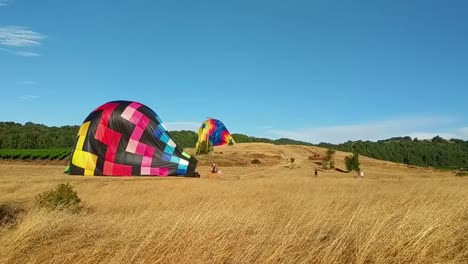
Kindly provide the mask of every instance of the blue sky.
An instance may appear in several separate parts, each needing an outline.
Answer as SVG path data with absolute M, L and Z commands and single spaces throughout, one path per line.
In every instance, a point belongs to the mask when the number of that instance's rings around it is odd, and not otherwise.
M 468 1 L 393 0 L 383 1 L 369 0 L 267 1 L 52 1 L 0 0 L 0 86 L 2 97 L 0 121 L 32 122 L 50 125 L 80 124 L 90 111 L 108 101 L 122 99 L 140 101 L 155 110 L 170 129 L 196 129 L 206 117 L 219 118 L 233 132 L 272 138 L 286 137 L 314 142 L 338 142 L 361 139 L 377 140 L 395 136 L 432 137 L 436 135 L 468 139 L 468 28 Z

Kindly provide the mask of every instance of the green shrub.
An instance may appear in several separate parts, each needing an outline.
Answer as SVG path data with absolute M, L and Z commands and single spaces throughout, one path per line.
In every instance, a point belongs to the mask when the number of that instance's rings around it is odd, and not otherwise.
M 52 160 L 58 159 L 58 157 L 62 154 L 53 153 L 55 154 L 50 154 L 49 159 Z
M 20 158 L 23 160 L 25 160 L 30 159 L 32 155 L 28 153 L 22 153 Z
M 60 160 L 66 159 L 68 156 L 69 158 L 70 152 L 67 152 L 62 154 L 57 158 Z
M 68 183 L 64 184 L 57 185 L 55 189 L 51 190 L 38 194 L 35 198 L 35 203 L 39 208 L 43 208 L 49 210 L 65 210 L 73 212 L 80 212 L 81 208 L 80 204 L 81 200 L 73 189 L 73 186 Z
M 50 160 L 58 159 L 62 160 L 68 158 L 70 154 L 70 149 L 66 148 L 62 148 L 60 149 L 0 149 L 0 158 L 5 159 L 16 159 L 29 160 L 27 159 L 36 160 L 38 159 L 41 160 L 51 159 Z
M 198 146 L 196 151 L 196 155 L 200 155 L 209 154 L 212 150 L 213 152 L 213 147 L 211 143 L 212 142 L 206 141 L 201 141 Z
M 359 172 L 360 170 L 359 154 L 358 153 L 354 153 L 354 154 L 350 156 L 346 156 L 344 160 L 345 162 L 346 167 L 348 171 L 352 171 Z
M 334 156 L 336 152 L 335 150 L 328 149 L 326 153 L 326 155 L 322 162 L 322 165 L 324 169 L 329 170 L 335 168 L 335 165 Z

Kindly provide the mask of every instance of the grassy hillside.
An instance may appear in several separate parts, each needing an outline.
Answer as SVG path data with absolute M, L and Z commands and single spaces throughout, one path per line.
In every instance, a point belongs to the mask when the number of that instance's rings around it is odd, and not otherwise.
M 449 172 L 408 166 L 362 157 L 361 163 L 366 173 L 365 179 L 355 179 L 353 174 L 333 170 L 320 172 L 317 178 L 312 176 L 316 163 L 307 159 L 307 154 L 326 151 L 316 147 L 274 145 L 257 143 L 223 147 L 217 150 L 216 159 L 235 159 L 260 154 L 284 157 L 265 167 L 250 164 L 222 166 L 224 179 L 207 179 L 208 166 L 199 166 L 202 179 L 172 178 L 116 178 L 63 176 L 63 166 L 0 164 L 0 209 L 12 216 L 7 224 L 0 224 L 0 263 L 324 263 L 466 263 L 468 256 L 468 181 Z M 34 205 L 34 196 L 63 182 L 72 183 L 83 203 L 84 209 L 78 214 L 38 210 Z M 349 153 L 337 152 L 336 156 L 338 168 L 344 167 L 342 160 Z M 285 166 L 287 157 L 295 157 L 297 165 L 293 170 Z

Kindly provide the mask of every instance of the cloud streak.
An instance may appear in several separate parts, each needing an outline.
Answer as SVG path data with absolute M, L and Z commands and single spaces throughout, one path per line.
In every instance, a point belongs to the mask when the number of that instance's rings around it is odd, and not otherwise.
M 369 140 L 374 141 L 399 136 L 406 136 L 417 137 L 421 139 L 431 138 L 437 135 L 446 138 L 468 138 L 468 128 L 440 129 L 454 123 L 455 119 L 440 117 L 428 117 L 422 118 L 418 118 L 407 118 L 381 121 L 351 125 L 307 128 L 294 130 L 277 130 L 273 129 L 266 131 L 270 136 L 277 137 L 284 137 L 316 143 L 322 142 L 337 143 L 345 142 L 349 140 L 353 141 L 358 140 Z
M 39 53 L 26 51 L 19 51 L 14 53 L 16 54 L 16 55 L 24 57 L 37 57 L 42 56 Z
M 12 47 L 26 47 L 37 46 L 41 44 L 41 42 L 46 36 L 40 33 L 34 31 L 27 27 L 17 26 L 4 26 L 0 28 L 0 45 Z
M 24 57 L 38 57 L 42 55 L 40 54 L 35 52 L 25 51 L 16 51 L 12 49 L 2 48 L 0 46 L 0 51 L 3 51 L 13 55 Z
M 31 102 L 39 98 L 40 97 L 36 95 L 32 95 L 28 94 L 27 95 L 23 95 L 19 97 L 19 100 L 23 102 Z
M 37 82 L 33 81 L 23 81 L 21 82 L 17 83 L 19 84 L 28 85 L 32 85 L 39 84 Z
M 30 48 L 41 45 L 41 41 L 47 37 L 40 33 L 34 31 L 27 27 L 17 26 L 0 26 L 0 49 L 6 52 L 17 56 L 26 57 L 37 57 L 41 56 L 39 53 L 28 50 L 24 50 L 24 48 Z M 0 0 L 0 3 L 6 3 L 1 1 L 3 0 Z
M 0 7 L 5 6 L 7 6 L 7 1 L 9 0 L 0 0 Z

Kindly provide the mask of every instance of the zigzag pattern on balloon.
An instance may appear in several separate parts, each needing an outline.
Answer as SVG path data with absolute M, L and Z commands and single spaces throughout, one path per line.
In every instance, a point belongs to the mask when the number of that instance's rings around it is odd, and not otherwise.
M 105 104 L 95 109 L 86 119 L 79 131 L 72 155 L 70 166 L 70 174 L 83 175 L 126 176 L 134 175 L 161 176 L 191 176 L 194 172 L 197 161 L 176 145 L 169 135 L 161 120 L 154 111 L 140 103 L 127 101 L 113 101 Z

